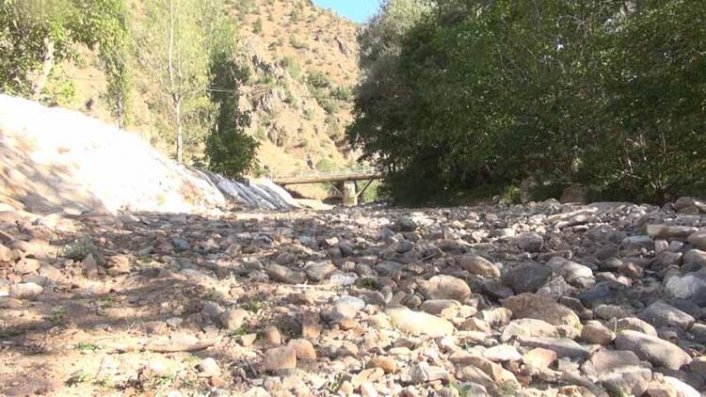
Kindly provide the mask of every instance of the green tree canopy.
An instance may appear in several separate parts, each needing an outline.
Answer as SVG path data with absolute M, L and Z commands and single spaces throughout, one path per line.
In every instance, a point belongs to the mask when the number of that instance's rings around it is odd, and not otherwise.
M 696 148 L 704 145 L 703 69 L 705 4 L 683 1 L 643 1 L 637 9 L 632 2 L 534 0 L 525 2 L 448 0 L 429 7 L 417 6 L 411 24 L 398 23 L 400 13 L 391 13 L 390 1 L 373 23 L 404 27 L 391 34 L 378 34 L 375 41 L 363 35 L 361 60 L 366 67 L 366 78 L 357 91 L 355 121 L 348 131 L 349 142 L 362 148 L 365 156 L 375 160 L 388 173 L 387 188 L 399 202 L 414 203 L 452 199 L 455 193 L 491 186 L 501 189 L 533 176 L 539 186 L 556 190 L 575 182 L 584 183 L 599 197 L 660 201 L 668 191 L 685 192 L 686 187 L 700 183 L 690 169 L 703 166 Z

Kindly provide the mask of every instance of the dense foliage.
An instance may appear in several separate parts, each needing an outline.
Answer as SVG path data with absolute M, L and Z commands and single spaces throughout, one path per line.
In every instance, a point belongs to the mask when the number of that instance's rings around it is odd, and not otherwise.
M 244 126 L 248 124 L 250 120 L 249 114 L 238 109 L 238 105 L 240 96 L 239 89 L 243 81 L 248 80 L 248 70 L 240 67 L 231 50 L 227 47 L 215 50 L 211 55 L 210 66 L 211 86 L 220 88 L 211 90 L 209 94 L 211 101 L 216 107 L 216 115 L 206 142 L 206 153 L 210 168 L 214 171 L 229 177 L 238 177 L 257 167 L 256 154 L 259 143 L 255 139 L 244 132 Z
M 361 62 L 368 73 L 356 97 L 356 120 L 348 131 L 348 139 L 387 172 L 386 188 L 400 204 L 451 200 L 459 193 L 476 189 L 494 193 L 532 177 L 539 193 L 556 193 L 572 183 L 583 183 L 595 197 L 659 202 L 679 194 L 702 192 L 706 182 L 706 130 L 706 3 L 687 1 L 590 1 L 542 0 L 519 1 L 452 0 L 429 2 L 417 0 L 389 0 L 361 37 Z
M 53 100 L 43 91 L 55 65 L 73 55 L 73 46 L 78 44 L 97 49 L 108 79 L 107 97 L 114 115 L 120 124 L 124 124 L 129 93 L 129 72 L 126 64 L 129 51 L 125 4 L 122 0 L 4 0 L 0 5 L 0 89 L 6 93 L 31 97 L 48 102 Z

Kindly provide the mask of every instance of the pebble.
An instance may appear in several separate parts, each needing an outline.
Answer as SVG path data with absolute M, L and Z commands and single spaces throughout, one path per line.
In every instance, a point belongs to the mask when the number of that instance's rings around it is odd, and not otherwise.
M 403 332 L 413 335 L 425 335 L 435 337 L 451 335 L 455 329 L 452 323 L 439 317 L 426 313 L 411 310 L 405 307 L 394 307 L 388 308 L 387 313 L 393 325 Z
M 218 364 L 214 358 L 209 357 L 204 359 L 199 362 L 196 367 L 199 372 L 199 376 L 207 377 L 216 376 L 220 376 L 221 372 L 220 368 Z
M 447 299 L 451 300 L 462 301 L 471 295 L 471 289 L 465 281 L 453 276 L 442 275 L 440 276 L 435 276 L 425 282 L 421 283 L 423 292 L 427 299 Z
M 480 255 L 464 255 L 456 259 L 456 261 L 459 266 L 473 274 L 485 277 L 499 278 L 501 274 L 500 269 L 491 262 Z

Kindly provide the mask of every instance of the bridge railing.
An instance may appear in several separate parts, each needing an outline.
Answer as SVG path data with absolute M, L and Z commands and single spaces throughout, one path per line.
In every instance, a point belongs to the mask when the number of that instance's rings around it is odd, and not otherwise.
M 301 177 L 315 177 L 338 176 L 354 175 L 365 174 L 379 174 L 380 172 L 373 168 L 367 168 L 365 169 L 353 169 L 338 171 L 319 171 L 303 172 L 288 174 L 273 175 L 272 179 L 298 178 Z

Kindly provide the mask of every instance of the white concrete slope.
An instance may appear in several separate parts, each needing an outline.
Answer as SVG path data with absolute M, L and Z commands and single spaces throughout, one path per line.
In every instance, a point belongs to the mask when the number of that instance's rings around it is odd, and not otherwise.
M 177 164 L 159 152 L 135 133 L 125 131 L 80 113 L 59 108 L 49 108 L 35 102 L 0 94 L 0 202 L 32 212 L 104 210 L 114 213 L 121 211 L 176 213 L 190 213 L 217 210 L 232 200 L 246 207 L 277 210 L 294 208 L 297 204 L 286 191 L 265 181 L 255 181 L 245 184 L 228 180 L 218 175 L 191 169 Z

